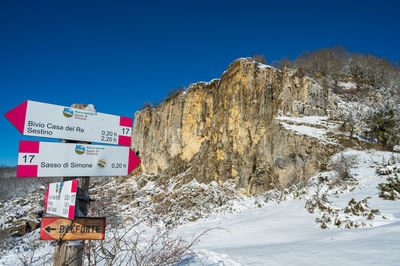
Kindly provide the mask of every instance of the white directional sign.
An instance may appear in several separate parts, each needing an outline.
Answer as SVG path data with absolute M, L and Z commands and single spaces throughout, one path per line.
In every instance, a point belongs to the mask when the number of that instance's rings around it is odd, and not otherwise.
M 132 119 L 130 118 L 100 113 L 94 111 L 78 109 L 62 106 L 32 101 L 26 101 L 5 114 L 6 118 L 24 135 L 29 136 L 44 137 L 71 140 L 83 141 L 130 146 L 131 142 Z
M 64 143 L 28 141 L 20 141 L 17 170 L 17 177 L 33 177 L 80 176 L 126 176 L 141 162 L 129 147 L 105 145 L 97 145 Z
M 54 183 L 50 183 L 47 192 L 45 200 L 46 213 L 55 215 L 63 217 L 70 219 L 74 219 L 75 204 L 76 200 L 77 186 L 78 180 L 71 180 L 69 181 L 60 182 Z

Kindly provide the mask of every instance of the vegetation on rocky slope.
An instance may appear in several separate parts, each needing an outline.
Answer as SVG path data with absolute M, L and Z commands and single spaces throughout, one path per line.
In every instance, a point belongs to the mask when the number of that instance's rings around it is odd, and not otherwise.
M 393 88 L 400 89 L 400 62 L 393 63 L 384 58 L 380 58 L 369 53 L 365 54 L 361 54 L 357 52 L 351 53 L 342 46 L 338 46 L 333 48 L 325 48 L 310 52 L 304 52 L 294 60 L 285 58 L 274 63 L 274 65 L 280 69 L 287 67 L 297 69 L 302 73 L 316 77 L 329 77 L 337 82 L 343 80 L 349 80 L 354 81 L 358 88 L 372 88 L 376 89 L 382 87 Z

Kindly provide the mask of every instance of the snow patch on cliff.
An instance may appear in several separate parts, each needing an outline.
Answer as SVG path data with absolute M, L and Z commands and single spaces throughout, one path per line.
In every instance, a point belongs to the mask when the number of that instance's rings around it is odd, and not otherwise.
M 336 145 L 337 144 L 336 140 L 328 137 L 327 134 L 339 126 L 333 122 L 329 122 L 327 116 L 311 116 L 299 117 L 281 116 L 275 117 L 285 129 L 293 131 L 300 135 L 305 135 L 319 140 L 323 143 Z

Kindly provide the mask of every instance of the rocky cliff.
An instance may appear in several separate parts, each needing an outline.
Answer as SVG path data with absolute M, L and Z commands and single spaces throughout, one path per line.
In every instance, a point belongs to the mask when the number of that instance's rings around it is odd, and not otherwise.
M 237 178 L 237 185 L 246 189 L 248 194 L 256 194 L 277 187 L 285 187 L 289 184 L 303 180 L 317 170 L 337 148 L 334 144 L 287 129 L 289 124 L 282 124 L 279 116 L 290 114 L 294 116 L 325 116 L 332 105 L 328 91 L 311 78 L 298 75 L 290 70 L 281 71 L 268 66 L 256 63 L 253 59 L 236 59 L 220 77 L 208 83 L 191 84 L 188 90 L 165 101 L 158 108 L 144 110 L 135 114 L 132 143 L 132 149 L 139 152 L 142 163 L 142 171 L 150 173 L 164 173 L 170 176 L 185 173 L 182 177 L 187 181 L 194 178 L 202 182 L 216 181 L 220 183 L 232 178 Z

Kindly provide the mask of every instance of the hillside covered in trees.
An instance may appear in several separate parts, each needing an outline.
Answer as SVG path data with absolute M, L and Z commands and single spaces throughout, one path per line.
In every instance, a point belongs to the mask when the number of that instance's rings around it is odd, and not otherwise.
M 356 84 L 357 88 L 367 89 L 390 88 L 400 90 L 400 60 L 394 63 L 383 58 L 380 58 L 369 53 L 363 54 L 357 52 L 351 53 L 343 47 L 339 46 L 332 48 L 325 48 L 310 52 L 304 52 L 294 60 L 286 58 L 273 63 L 274 66 L 282 70 L 286 67 L 296 69 L 301 73 L 305 75 L 309 75 L 315 78 L 329 78 L 337 83 L 341 81 L 352 81 Z

